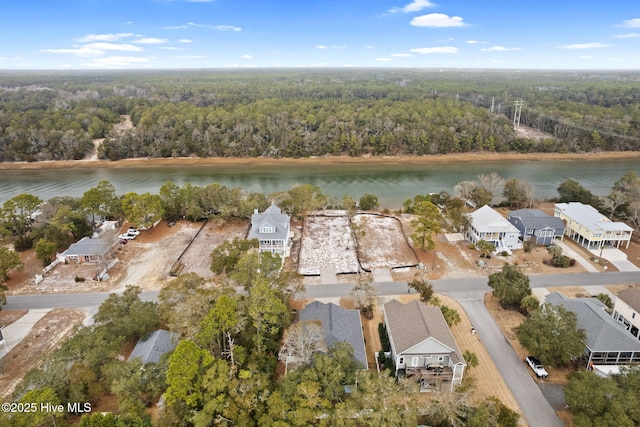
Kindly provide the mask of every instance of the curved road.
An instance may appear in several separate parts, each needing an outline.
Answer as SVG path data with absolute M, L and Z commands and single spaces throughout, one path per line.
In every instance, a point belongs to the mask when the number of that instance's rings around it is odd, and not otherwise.
M 519 405 L 525 417 L 531 426 L 562 426 L 562 424 L 534 381 L 527 371 L 525 364 L 518 357 L 504 336 L 484 304 L 483 296 L 489 289 L 486 276 L 460 279 L 446 279 L 431 281 L 436 292 L 448 294 L 457 300 L 463 307 Z M 607 273 L 585 273 L 529 276 L 532 288 L 575 286 L 587 287 L 614 284 L 633 284 L 640 283 L 640 272 L 611 272 Z M 86 293 L 84 294 L 64 294 L 8 296 L 6 309 L 34 309 L 67 307 L 74 308 L 97 307 L 110 293 Z M 309 298 L 325 298 L 349 296 L 352 287 L 344 284 L 308 285 L 303 296 Z M 377 284 L 378 294 L 386 296 L 404 294 L 407 290 L 407 282 L 383 282 Z M 158 291 L 143 291 L 140 297 L 145 300 L 157 300 Z

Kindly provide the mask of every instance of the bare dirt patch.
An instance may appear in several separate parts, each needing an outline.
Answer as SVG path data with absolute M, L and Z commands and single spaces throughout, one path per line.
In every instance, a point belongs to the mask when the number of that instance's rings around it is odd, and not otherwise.
M 40 365 L 46 355 L 55 350 L 66 337 L 70 335 L 85 318 L 85 313 L 76 309 L 53 309 L 35 324 L 27 336 L 1 359 L 0 396 L 5 398 L 9 396 L 28 371 Z
M 22 317 L 27 314 L 28 310 L 2 310 L 0 313 L 0 326 L 6 326 L 16 321 Z
M 334 268 L 337 274 L 356 273 L 360 270 L 356 252 L 356 243 L 351 229 L 349 217 L 345 214 L 338 213 L 334 215 L 318 215 L 308 216 L 304 221 L 302 242 L 300 251 L 298 272 L 303 275 L 320 275 L 321 270 L 327 268 Z
M 358 257 L 363 268 L 368 271 L 374 268 L 389 268 L 410 267 L 418 265 L 418 258 L 410 246 L 404 234 L 401 222 L 395 217 L 372 214 L 358 214 L 352 217 L 352 222 L 356 231 L 356 237 L 358 244 Z

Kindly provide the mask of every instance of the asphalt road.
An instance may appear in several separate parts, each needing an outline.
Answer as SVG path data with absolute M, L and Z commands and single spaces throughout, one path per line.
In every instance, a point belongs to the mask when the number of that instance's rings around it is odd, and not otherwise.
M 445 279 L 431 281 L 436 292 L 450 295 L 460 302 L 510 389 L 531 426 L 561 426 L 562 424 L 528 372 L 525 364 L 515 353 L 484 304 L 482 296 L 489 290 L 486 277 L 479 278 Z M 629 284 L 640 283 L 640 272 L 611 272 L 607 273 L 585 273 L 529 276 L 532 288 L 579 286 L 585 287 L 615 284 Z M 64 294 L 8 296 L 6 309 L 33 309 L 70 307 L 68 308 L 95 308 L 105 300 L 110 293 L 85 293 L 81 294 Z M 350 294 L 352 286 L 340 284 L 312 285 L 306 287 L 305 293 L 300 297 L 317 298 L 345 297 Z M 376 284 L 379 294 L 383 296 L 398 295 L 407 292 L 407 282 L 384 282 Z M 141 293 L 141 299 L 156 301 L 158 297 L 158 291 L 145 291 Z

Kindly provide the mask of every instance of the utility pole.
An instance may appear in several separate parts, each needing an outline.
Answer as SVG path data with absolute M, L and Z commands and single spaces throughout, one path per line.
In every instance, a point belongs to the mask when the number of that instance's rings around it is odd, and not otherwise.
M 524 101 L 520 98 L 519 99 L 515 101 L 514 122 L 513 121 L 514 130 L 515 130 L 519 129 L 522 106 L 524 105 Z

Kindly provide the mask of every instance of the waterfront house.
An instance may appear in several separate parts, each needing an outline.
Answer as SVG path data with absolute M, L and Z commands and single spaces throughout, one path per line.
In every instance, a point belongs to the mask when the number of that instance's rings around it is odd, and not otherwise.
M 560 218 L 549 215 L 538 209 L 519 209 L 509 213 L 508 221 L 516 227 L 520 232 L 520 238 L 524 241 L 533 239 L 537 245 L 542 245 L 546 246 L 551 245 L 556 237 L 562 238 L 564 231 L 564 223 Z
M 346 309 L 332 303 L 324 303 L 317 301 L 309 304 L 302 309 L 300 313 L 300 321 L 321 321 L 324 340 L 327 347 L 339 342 L 346 342 L 353 348 L 354 356 L 363 369 L 367 369 L 368 365 L 365 348 L 363 330 L 359 311 L 352 309 Z
M 602 302 L 595 298 L 568 298 L 558 293 L 552 293 L 546 296 L 546 302 L 556 305 L 560 305 L 577 315 L 577 327 L 585 331 L 586 337 L 584 358 L 587 368 L 595 370 L 601 373 L 615 372 L 619 366 L 640 364 L 640 341 L 627 332 L 620 321 L 617 321 L 605 311 L 606 307 Z
M 257 208 L 251 218 L 251 228 L 247 239 L 259 239 L 259 252 L 268 252 L 280 254 L 285 257 L 289 255 L 290 229 L 290 216 L 282 213 L 281 209 L 273 204 L 262 213 L 259 213 Z
M 635 338 L 640 340 L 640 288 L 630 288 L 622 291 L 617 294 L 613 309 L 613 318 L 621 323 L 625 329 L 627 331 Z
M 622 222 L 613 222 L 590 205 L 586 205 L 580 202 L 572 202 L 568 203 L 557 203 L 555 206 L 555 211 L 554 215 L 564 221 L 565 225 L 565 229 L 564 234 L 568 236 L 589 249 L 594 248 L 601 248 L 606 245 L 611 245 L 618 248 L 626 242 L 626 248 L 628 248 L 633 230 L 634 229 Z
M 496 252 L 504 251 L 509 252 L 513 249 L 521 249 L 522 245 L 519 239 L 520 235 L 519 230 L 499 213 L 487 205 L 485 205 L 472 213 L 468 214 L 469 224 L 466 234 L 467 239 L 471 241 L 474 245 L 483 240 L 493 244 L 496 248 Z
M 61 254 L 67 262 L 83 263 L 86 262 L 101 262 L 106 260 L 111 247 L 112 246 L 108 240 L 99 238 L 95 238 L 83 237 L 81 240 L 75 243 L 71 244 L 67 250 Z
M 413 379 L 420 383 L 422 390 L 434 387 L 445 387 L 452 390 L 454 386 L 461 383 L 466 364 L 454 338 L 439 307 L 427 305 L 418 300 L 403 304 L 395 299 L 383 306 L 384 321 L 391 346 L 391 356 L 394 362 L 397 375 Z

